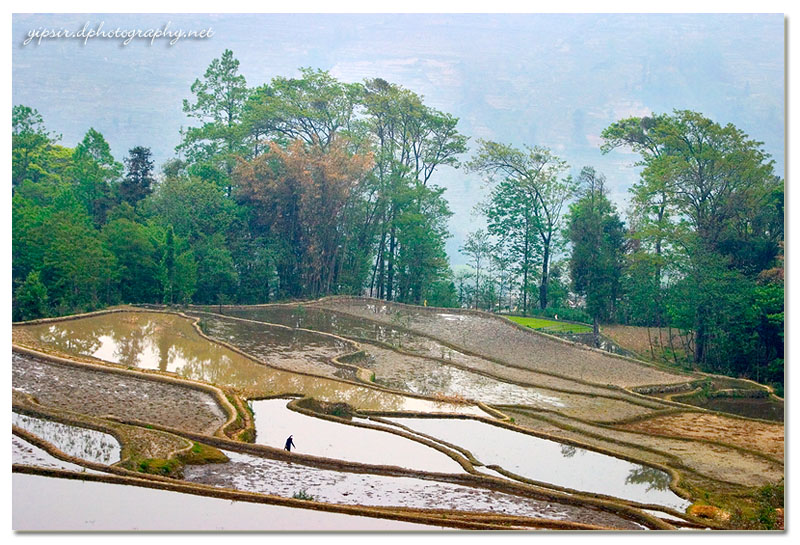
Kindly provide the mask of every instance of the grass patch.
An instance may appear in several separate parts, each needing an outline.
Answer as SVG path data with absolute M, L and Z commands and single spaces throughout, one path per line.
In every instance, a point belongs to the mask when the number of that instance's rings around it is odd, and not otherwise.
M 182 461 L 187 464 L 196 464 L 196 465 L 212 463 L 223 463 L 229 461 L 228 457 L 219 450 L 210 446 L 195 442 L 192 447 L 191 450 L 181 456 Z
M 302 490 L 295 492 L 292 497 L 295 499 L 314 501 L 316 498 L 312 495 L 308 493 L 305 489 L 302 489 Z
M 520 325 L 545 332 L 549 331 L 553 331 L 573 333 L 592 333 L 592 328 L 591 326 L 559 321 L 540 318 L 512 316 L 506 316 L 511 320 Z
M 148 458 L 140 460 L 136 463 L 135 468 L 138 472 L 177 478 L 182 478 L 183 463 L 178 460 L 173 459 Z

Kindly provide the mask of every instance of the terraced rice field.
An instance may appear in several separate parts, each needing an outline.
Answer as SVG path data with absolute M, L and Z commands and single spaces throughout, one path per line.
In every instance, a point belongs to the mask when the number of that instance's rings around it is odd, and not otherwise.
M 367 410 L 453 412 L 468 414 L 483 414 L 477 407 L 409 397 L 314 375 L 310 375 L 268 367 L 225 346 L 210 342 L 198 334 L 189 318 L 172 314 L 149 312 L 117 312 L 66 321 L 19 327 L 17 337 L 37 348 L 71 356 L 83 356 L 128 366 L 174 373 L 182 378 L 236 389 L 245 393 L 246 397 L 264 397 L 286 394 L 306 395 L 326 402 L 346 402 L 357 408 Z
M 314 305 L 323 308 L 335 308 L 339 312 L 386 324 L 399 324 L 413 332 L 423 334 L 462 348 L 476 355 L 502 361 L 507 364 L 600 385 L 613 385 L 627 388 L 653 384 L 674 384 L 686 382 L 686 375 L 662 370 L 621 358 L 555 340 L 515 326 L 502 318 L 490 315 L 483 316 L 471 313 L 455 314 L 375 302 L 368 300 L 349 298 L 345 299 L 326 299 Z
M 148 311 L 123 311 L 13 326 L 14 343 L 39 352 L 13 351 L 12 382 L 17 424 L 38 440 L 68 454 L 63 461 L 16 435 L 12 439 L 15 469 L 27 473 L 77 471 L 107 482 L 90 484 L 112 495 L 129 488 L 130 457 L 172 460 L 162 497 L 191 491 L 215 505 L 213 497 L 246 502 L 270 503 L 270 509 L 309 513 L 322 509 L 321 528 L 334 528 L 345 519 L 367 528 L 360 520 L 386 521 L 384 528 L 440 527 L 481 528 L 589 528 L 636 529 L 711 524 L 683 513 L 696 498 L 686 488 L 742 492 L 783 477 L 783 424 L 752 421 L 703 411 L 632 391 L 634 387 L 681 385 L 698 378 L 598 352 L 543 336 L 501 318 L 473 312 L 417 308 L 357 298 L 329 298 L 307 304 L 193 308 L 185 315 Z M 108 477 L 75 463 L 83 459 L 110 469 Z M 56 415 L 85 421 L 91 429 L 64 425 Z M 281 448 L 287 436 L 293 434 L 296 448 L 288 453 Z M 234 514 L 237 530 L 249 527 Z M 33 475 L 14 475 L 32 483 Z

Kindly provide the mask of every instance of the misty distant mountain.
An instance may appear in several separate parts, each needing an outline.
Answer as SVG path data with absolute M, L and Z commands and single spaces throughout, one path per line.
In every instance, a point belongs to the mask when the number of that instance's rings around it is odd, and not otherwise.
M 91 126 L 104 135 L 118 161 L 135 145 L 150 146 L 157 166 L 174 155 L 181 127 L 190 124 L 180 106 L 192 83 L 225 48 L 232 49 L 251 87 L 279 76 L 295 76 L 299 67 L 324 68 L 345 82 L 378 76 L 422 94 L 429 105 L 460 117 L 460 131 L 474 139 L 485 138 L 518 145 L 545 145 L 570 163 L 574 175 L 586 164 L 606 174 L 612 197 L 624 211 L 629 186 L 637 179 L 636 155 L 619 151 L 603 156 L 599 150 L 601 130 L 622 117 L 683 109 L 696 110 L 722 124 L 730 122 L 761 142 L 774 159 L 777 175 L 784 175 L 784 19 L 782 15 L 547 15 L 541 14 L 439 15 L 237 15 L 61 14 L 13 16 L 13 102 L 39 109 L 49 130 L 63 135 L 62 144 L 73 147 Z M 169 21 L 172 27 L 192 30 L 212 27 L 214 36 L 204 40 L 183 40 L 170 47 L 165 41 L 134 41 L 124 47 L 119 40 L 50 40 L 22 45 L 28 31 L 41 27 L 79 30 L 87 21 L 94 25 L 102 20 L 105 28 L 159 28 Z M 444 187 L 453 212 L 448 252 L 454 264 L 464 262 L 457 250 L 467 233 L 477 227 L 471 209 L 486 193 L 478 175 L 443 168 L 433 182 Z

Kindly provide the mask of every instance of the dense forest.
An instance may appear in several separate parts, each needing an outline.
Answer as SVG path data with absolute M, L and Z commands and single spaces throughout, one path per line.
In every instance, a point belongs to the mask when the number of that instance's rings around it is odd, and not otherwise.
M 145 141 L 119 162 L 101 133 L 90 128 L 78 146 L 65 148 L 33 107 L 14 105 L 12 118 L 13 312 L 15 321 L 91 310 L 118 303 L 261 303 L 334 294 L 359 294 L 410 303 L 511 312 L 557 314 L 581 321 L 675 328 L 691 338 L 690 363 L 707 370 L 783 385 L 784 290 L 783 286 L 784 188 L 761 144 L 731 125 L 721 125 L 690 110 L 619 120 L 602 131 L 604 154 L 622 147 L 640 156 L 641 178 L 632 189 L 626 224 L 608 197 L 605 175 L 586 165 L 575 180 L 566 161 L 542 146 L 515 147 L 482 139 L 467 158 L 468 138 L 457 130 L 458 118 L 430 107 L 414 92 L 378 78 L 358 83 L 342 83 L 323 70 L 300 69 L 300 76 L 249 87 L 228 49 L 193 84 L 183 108 L 192 125 L 183 131 L 175 156 L 157 171 Z M 444 249 L 451 212 L 436 174 L 445 165 L 481 175 L 491 193 L 478 207 L 487 227 L 471 232 L 461 249 L 472 265 L 454 275 Z

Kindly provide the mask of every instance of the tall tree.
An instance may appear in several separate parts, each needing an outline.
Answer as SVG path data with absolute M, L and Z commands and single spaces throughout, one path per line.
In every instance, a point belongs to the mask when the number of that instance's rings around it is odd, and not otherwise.
M 479 300 L 481 292 L 481 287 L 480 283 L 482 270 L 486 267 L 491 254 L 491 245 L 488 233 L 481 228 L 476 231 L 468 234 L 465 242 L 459 251 L 471 259 L 475 273 L 475 289 L 476 295 L 474 304 L 476 309 L 479 307 Z
M 114 204 L 113 191 L 113 184 L 117 182 L 122 173 L 122 165 L 115 160 L 111 153 L 109 145 L 101 133 L 90 127 L 82 141 L 74 150 L 69 174 L 76 188 L 77 193 L 95 223 L 98 227 L 105 223 L 107 214 Z
M 372 159 L 368 156 L 348 154 L 344 142 L 332 141 L 326 150 L 318 146 L 308 147 L 298 140 L 286 149 L 272 142 L 269 152 L 239 166 L 235 178 L 240 188 L 239 201 L 253 208 L 257 223 L 281 246 L 274 252 L 282 289 L 291 297 L 312 296 L 340 290 L 341 264 L 346 259 L 347 219 L 346 209 L 352 193 L 369 170 Z
M 153 174 L 154 164 L 152 160 L 152 154 L 150 149 L 142 146 L 137 146 L 129 150 L 129 156 L 123 160 L 128 171 L 119 186 L 119 192 L 121 200 L 133 205 L 151 193 L 154 180 Z
M 417 237 L 405 237 L 399 230 L 401 226 L 419 225 L 404 220 L 405 213 L 419 214 L 425 209 L 432 211 L 444 211 L 440 206 L 425 206 L 439 192 L 439 188 L 429 186 L 432 175 L 442 166 L 459 167 L 458 155 L 465 152 L 467 139 L 456 130 L 458 119 L 426 106 L 418 95 L 401 87 L 377 78 L 365 81 L 362 101 L 365 108 L 365 117 L 362 124 L 371 141 L 375 159 L 374 182 L 370 196 L 369 229 L 375 229 L 375 257 L 370 290 L 371 295 L 390 300 L 396 298 L 398 289 L 397 260 L 400 254 L 418 253 L 424 246 L 433 250 L 439 246 L 447 232 L 430 228 L 427 233 L 440 238 L 432 244 L 403 250 L 400 246 L 401 239 L 410 240 Z M 438 267 L 441 262 L 433 253 L 426 258 L 418 258 L 411 261 L 421 267 Z M 439 273 L 432 270 L 419 270 L 411 273 L 420 276 Z M 430 226 L 440 222 L 438 218 L 427 218 Z
M 77 198 L 73 187 L 63 186 L 51 205 L 41 206 L 16 194 L 13 201 L 14 227 L 12 237 L 14 278 L 21 284 L 26 283 L 31 290 L 37 285 L 30 273 L 34 271 L 39 274 L 39 280 L 46 288 L 50 308 L 57 313 L 69 313 L 94 309 L 111 301 L 115 292 L 117 267 L 114 256 L 106 249 L 81 200 Z
M 704 296 L 719 291 L 720 267 L 753 276 L 777 255 L 782 234 L 782 181 L 773 175 L 773 164 L 759 142 L 752 140 L 742 131 L 731 124 L 723 126 L 693 111 L 676 111 L 671 115 L 655 115 L 651 117 L 624 119 L 604 130 L 605 152 L 622 145 L 640 153 L 644 168 L 636 199 L 647 209 L 666 210 L 657 223 L 658 235 L 671 244 L 676 255 L 683 256 L 685 263 L 677 278 L 684 278 L 684 287 L 697 292 L 687 296 L 693 313 L 691 328 L 694 335 L 694 361 L 702 365 L 709 357 L 708 348 L 718 327 L 716 306 Z
M 60 181 L 68 157 L 53 152 L 66 149 L 56 145 L 60 137 L 47 131 L 42 117 L 37 110 L 23 105 L 17 105 L 12 108 L 12 188 L 19 186 L 25 179 L 33 182 L 50 181 Z
M 115 256 L 119 283 L 119 292 L 121 300 L 126 303 L 147 302 L 159 302 L 158 261 L 159 249 L 155 242 L 156 238 L 146 226 L 127 218 L 116 218 L 108 222 L 102 229 L 101 238 L 105 246 Z
M 325 71 L 308 68 L 300 68 L 300 78 L 275 77 L 270 84 L 255 88 L 245 106 L 243 118 L 249 136 L 253 156 L 266 151 L 269 138 L 286 143 L 300 139 L 306 144 L 327 149 L 337 136 L 350 137 L 355 118 L 355 114 L 361 89 L 360 85 L 342 83 Z
M 556 156 L 548 148 L 536 146 L 519 150 L 511 146 L 489 141 L 482 140 L 477 154 L 467 166 L 473 171 L 484 173 L 490 182 L 494 180 L 494 175 L 501 175 L 506 183 L 510 184 L 519 195 L 524 198 L 525 206 L 529 207 L 542 250 L 539 295 L 539 304 L 542 309 L 546 308 L 548 301 L 548 286 L 550 262 L 559 243 L 559 233 L 564 205 L 575 193 L 575 184 L 570 177 L 559 178 L 568 167 L 567 163 Z
M 487 232 L 498 240 L 495 252 L 506 264 L 513 276 L 519 279 L 521 305 L 523 314 L 527 314 L 530 309 L 531 291 L 536 275 L 536 266 L 542 255 L 541 239 L 539 237 L 537 209 L 522 187 L 513 180 L 504 180 L 497 183 L 492 189 L 488 200 L 478 208 L 487 220 Z
M 583 167 L 579 179 L 579 199 L 571 205 L 567 225 L 568 238 L 572 246 L 570 269 L 574 292 L 585 297 L 587 311 L 593 320 L 594 345 L 599 347 L 599 322 L 609 320 L 614 317 L 616 304 L 620 294 L 620 278 L 623 265 L 624 247 L 624 234 L 623 225 L 614 207 L 608 199 L 604 176 L 598 173 L 591 167 Z
M 208 177 L 214 176 L 226 190 L 227 195 L 231 194 L 230 179 L 235 165 L 236 157 L 245 153 L 244 129 L 241 123 L 244 106 L 249 94 L 244 76 L 239 73 L 239 60 L 234 58 L 232 50 L 226 49 L 220 58 L 212 60 L 202 79 L 198 79 L 191 85 L 191 91 L 195 98 L 193 102 L 185 99 L 183 103 L 183 110 L 191 118 L 197 119 L 201 123 L 200 127 L 192 127 L 182 130 L 183 140 L 176 150 L 185 154 L 190 165 L 195 169 L 195 174 L 205 172 Z

